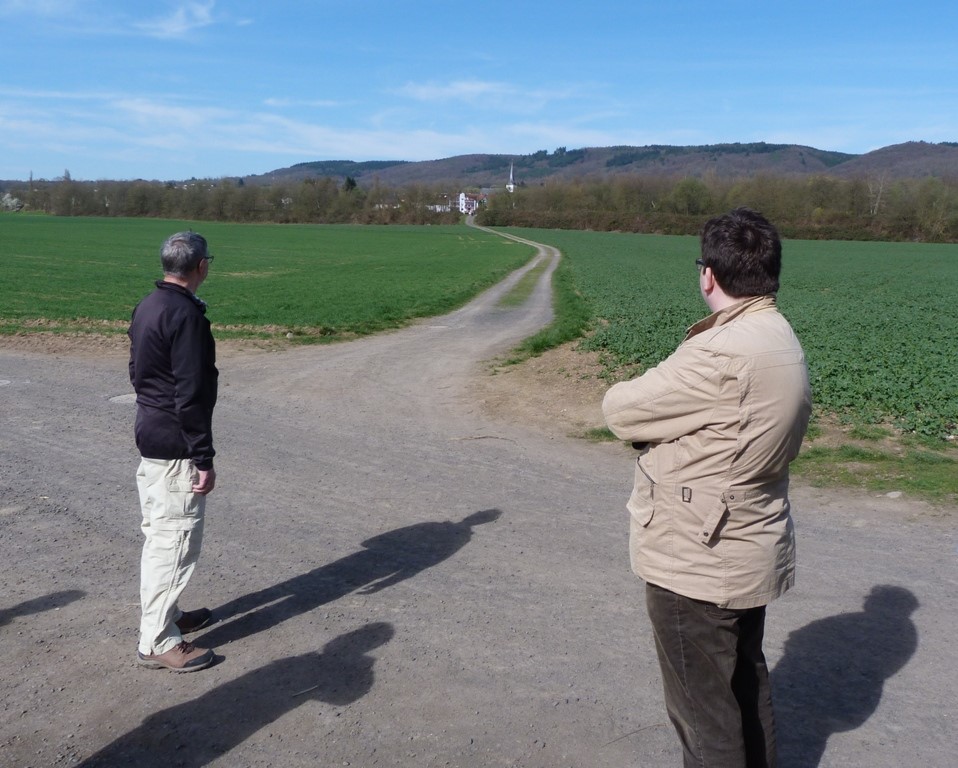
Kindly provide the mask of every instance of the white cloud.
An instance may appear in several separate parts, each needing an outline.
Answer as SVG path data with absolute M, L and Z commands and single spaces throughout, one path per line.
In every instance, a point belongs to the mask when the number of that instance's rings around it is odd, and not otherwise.
M 171 14 L 167 16 L 136 23 L 133 26 L 151 36 L 163 39 L 176 38 L 181 38 L 193 30 L 211 25 L 214 21 L 213 12 L 216 0 L 209 0 L 205 3 L 195 2 L 184 3 Z
M 161 101 L 144 98 L 130 97 L 115 100 L 112 105 L 125 115 L 120 119 L 128 119 L 143 125 L 154 127 L 160 131 L 172 133 L 214 129 L 220 122 L 232 122 L 238 117 L 233 111 L 212 107 L 201 107 L 174 105 Z
M 448 104 L 466 104 L 478 110 L 493 111 L 504 114 L 534 115 L 557 103 L 576 98 L 591 98 L 598 89 L 594 87 L 567 85 L 561 88 L 549 89 L 526 88 L 506 82 L 475 80 L 458 80 L 446 83 L 427 82 L 423 83 L 408 82 L 393 93 L 416 101 L 439 105 Z
M 55 17 L 64 15 L 72 12 L 76 5 L 75 0 L 0 0 L 0 15 L 31 15 L 43 17 Z
M 506 83 L 490 82 L 474 80 L 462 80 L 445 84 L 429 83 L 408 83 L 398 90 L 398 94 L 407 96 L 415 100 L 432 102 L 439 101 L 464 101 L 473 102 L 480 98 L 492 96 L 508 96 L 517 94 L 516 89 Z
M 334 108 L 342 105 L 341 103 L 334 100 L 310 99 L 296 99 L 274 97 L 265 99 L 263 103 L 269 107 L 278 108 L 301 107 L 328 108 Z
M 232 104 L 212 105 L 200 96 L 193 98 L 174 93 L 152 95 L 89 90 L 37 90 L 0 87 L 0 133 L 6 138 L 10 158 L 0 158 L 0 178 L 20 178 L 31 172 L 49 176 L 69 167 L 74 178 L 125 177 L 189 178 L 251 173 L 315 159 L 384 160 L 428 160 L 470 153 L 522 154 L 564 146 L 570 149 L 593 146 L 664 144 L 678 145 L 756 140 L 796 142 L 827 149 L 854 151 L 852 144 L 883 145 L 851 121 L 837 121 L 802 127 L 756 126 L 744 133 L 720 124 L 705 128 L 645 119 L 637 109 L 634 119 L 612 120 L 612 114 L 591 108 L 577 108 L 547 115 L 463 107 L 461 100 L 446 110 L 440 100 L 418 117 L 406 104 L 372 114 L 352 114 L 345 102 L 285 97 L 263 98 L 259 109 Z M 433 94 L 494 94 L 511 99 L 521 91 L 506 84 L 473 82 L 472 87 L 437 86 Z M 943 140 L 946 122 L 928 115 L 925 133 L 902 137 Z
M 213 161 L 222 173 L 244 173 L 274 165 L 318 159 L 376 159 L 427 160 L 474 152 L 505 153 L 528 152 L 556 147 L 600 146 L 616 142 L 609 135 L 576 127 L 571 121 L 496 122 L 494 129 L 481 121 L 436 120 L 434 126 L 408 126 L 398 130 L 395 120 L 366 122 L 366 128 L 285 116 L 276 112 L 227 109 L 171 98 L 93 93 L 18 92 L 18 122 L 14 122 L 14 104 L 4 119 L 3 92 L 0 88 L 0 124 L 11 146 L 32 146 L 64 159 L 60 162 L 81 178 L 79 154 L 95 168 L 109 156 L 123 161 L 131 176 L 171 178 L 216 175 L 210 168 Z M 23 100 L 29 96 L 37 99 L 35 107 L 26 110 Z M 162 172 L 148 171 L 144 165 L 162 165 Z M 103 172 L 86 170 L 86 176 L 98 176 Z M 270 99 L 271 103 L 294 104 L 281 99 Z
M 76 101 L 104 100 L 110 98 L 109 94 L 101 92 L 38 90 L 33 90 L 14 88 L 6 88 L 0 87 L 0 97 L 6 97 L 25 100 Z

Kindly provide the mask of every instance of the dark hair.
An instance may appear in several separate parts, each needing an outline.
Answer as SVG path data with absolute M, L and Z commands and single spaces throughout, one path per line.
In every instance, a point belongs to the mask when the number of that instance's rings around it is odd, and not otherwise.
M 701 235 L 701 249 L 704 266 L 710 267 L 719 285 L 730 297 L 737 298 L 773 294 L 778 291 L 781 266 L 781 244 L 777 230 L 759 213 L 750 209 L 740 207 L 727 214 L 710 219 L 704 226 Z
M 208 246 L 205 238 L 194 232 L 181 232 L 170 236 L 163 244 L 160 252 L 163 274 L 184 278 L 188 276 L 199 264 L 204 259 L 208 258 Z

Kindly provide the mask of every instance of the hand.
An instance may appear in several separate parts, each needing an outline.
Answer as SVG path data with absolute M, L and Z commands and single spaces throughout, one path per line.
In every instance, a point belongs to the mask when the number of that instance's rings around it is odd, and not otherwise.
M 208 470 L 201 470 L 197 469 L 197 481 L 192 487 L 192 492 L 202 495 L 206 495 L 214 489 L 216 478 L 215 468 Z

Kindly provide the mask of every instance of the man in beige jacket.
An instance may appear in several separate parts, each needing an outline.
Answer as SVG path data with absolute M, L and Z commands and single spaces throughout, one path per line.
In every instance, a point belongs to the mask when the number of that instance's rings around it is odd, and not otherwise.
M 794 537 L 788 498 L 788 464 L 798 453 L 810 416 L 811 400 L 803 348 L 776 306 L 782 246 L 775 228 L 757 212 L 741 208 L 707 222 L 701 236 L 701 258 L 697 260 L 700 293 L 713 314 L 691 326 L 685 340 L 671 356 L 638 378 L 612 386 L 602 401 L 608 428 L 640 450 L 630 500 L 630 554 L 633 571 L 646 582 L 646 600 L 661 668 L 667 710 L 682 744 L 686 767 L 775 766 L 775 737 L 768 672 L 762 648 L 766 606 L 794 583 Z

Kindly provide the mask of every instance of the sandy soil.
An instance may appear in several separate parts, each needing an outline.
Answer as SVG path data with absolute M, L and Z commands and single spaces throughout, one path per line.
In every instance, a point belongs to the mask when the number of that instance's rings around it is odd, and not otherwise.
M 623 446 L 569 437 L 601 424 L 595 362 L 567 347 L 507 370 L 489 364 L 549 318 L 548 272 L 527 306 L 506 310 L 496 304 L 509 281 L 460 311 L 390 334 L 322 348 L 262 348 L 220 343 L 221 394 L 216 413 L 218 488 L 210 498 L 203 555 L 184 607 L 213 607 L 219 622 L 193 639 L 218 651 L 214 667 L 191 676 L 145 670 L 135 664 L 139 539 L 130 389 L 125 376 L 125 341 L 31 337 L 0 340 L 0 628 L 3 651 L 0 762 L 4 766 L 434 766 L 576 768 L 680 765 L 679 751 L 663 712 L 657 668 L 639 581 L 628 571 L 626 501 L 631 481 L 631 452 Z M 952 766 L 955 758 L 954 639 L 958 618 L 954 513 L 911 500 L 797 487 L 794 492 L 800 563 L 797 589 L 770 607 L 767 651 L 773 672 L 783 766 Z

